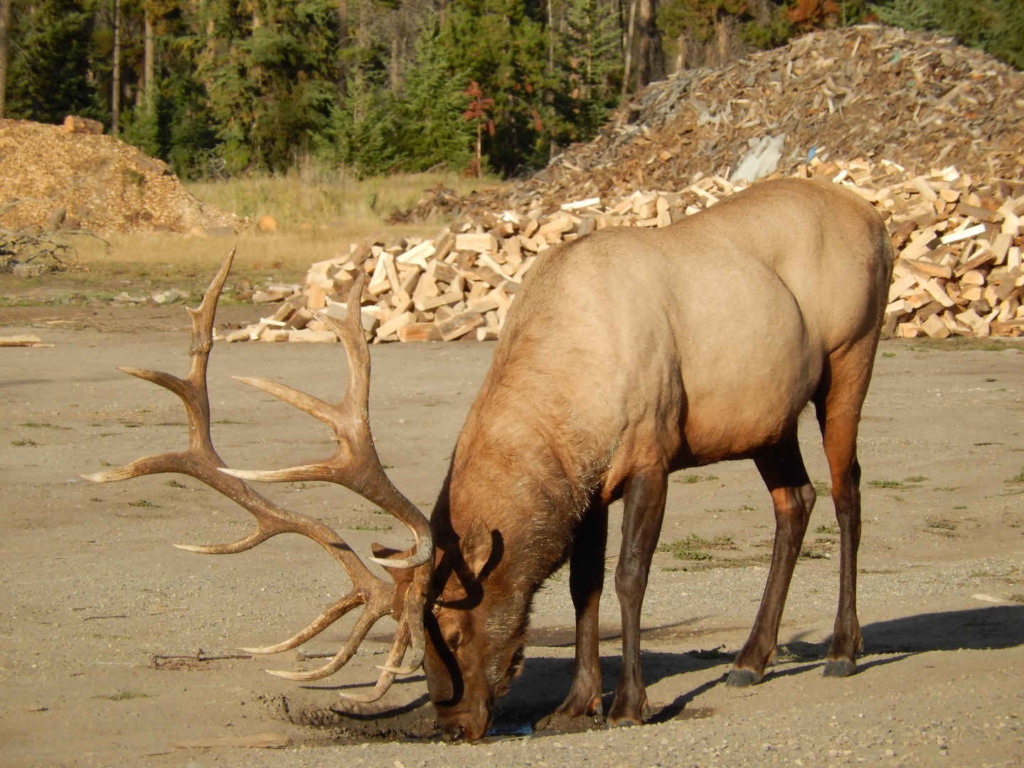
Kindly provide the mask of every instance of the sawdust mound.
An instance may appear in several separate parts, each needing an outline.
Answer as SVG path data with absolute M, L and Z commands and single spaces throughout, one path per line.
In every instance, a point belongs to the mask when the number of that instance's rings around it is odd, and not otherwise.
M 570 147 L 538 174 L 507 191 L 460 198 L 447 190 L 436 190 L 425 197 L 409 216 L 414 219 L 508 208 L 523 211 L 535 206 L 550 210 L 567 201 L 597 197 L 616 199 L 638 189 L 671 191 L 689 184 L 697 174 L 729 176 L 754 141 L 785 135 L 778 172 L 789 176 L 814 153 L 821 160 L 887 160 L 902 165 L 912 176 L 951 165 L 974 177 L 995 180 L 1022 180 L 1024 169 L 1024 74 L 981 52 L 956 45 L 948 38 L 871 25 L 809 33 L 784 47 L 754 55 L 720 69 L 688 69 L 647 87 L 618 109 L 593 142 Z
M 59 126 L 12 120 L 0 120 L 0 229 L 15 231 L 36 228 L 51 230 L 82 230 L 101 235 L 161 231 L 184 233 L 195 228 L 239 227 L 240 222 L 235 216 L 205 204 L 188 194 L 166 164 L 111 136 L 68 132 Z

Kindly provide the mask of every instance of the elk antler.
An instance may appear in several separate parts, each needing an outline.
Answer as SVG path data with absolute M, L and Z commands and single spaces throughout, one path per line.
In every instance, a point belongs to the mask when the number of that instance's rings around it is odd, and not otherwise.
M 346 569 L 353 586 L 350 592 L 320 614 L 306 628 L 284 642 L 271 646 L 244 650 L 265 655 L 292 649 L 312 638 L 360 604 L 366 606 L 346 643 L 326 665 L 304 673 L 268 670 L 272 674 L 303 682 L 325 677 L 345 666 L 376 621 L 390 613 L 399 622 L 391 650 L 372 694 L 347 697 L 357 704 L 376 701 L 387 692 L 396 674 L 409 674 L 421 665 L 425 647 L 423 619 L 433 562 L 433 545 L 428 519 L 387 479 L 373 443 L 368 416 L 370 358 L 359 318 L 363 276 L 358 279 L 348 298 L 348 315 L 344 322 L 323 318 L 342 340 L 349 362 L 349 387 L 341 403 L 334 405 L 265 379 L 240 379 L 300 408 L 332 427 L 338 446 L 334 456 L 320 463 L 267 473 L 228 470 L 212 445 L 208 388 L 206 379 L 216 305 L 236 252 L 233 248 L 208 288 L 199 309 L 187 308 L 193 322 L 189 375 L 183 379 L 167 373 L 124 367 L 118 370 L 155 383 L 175 393 L 184 403 L 189 425 L 189 450 L 145 457 L 119 468 L 82 477 L 93 482 L 108 482 L 167 472 L 189 474 L 247 509 L 257 519 L 257 529 L 237 542 L 215 545 L 174 545 L 186 550 L 206 554 L 232 554 L 245 551 L 280 533 L 298 533 L 317 542 Z M 416 547 L 403 559 L 372 560 L 394 567 L 416 569 L 404 596 L 396 594 L 396 585 L 375 576 L 331 528 L 310 517 L 283 509 L 245 484 L 246 479 L 270 481 L 324 480 L 344 485 L 394 515 L 412 531 Z M 403 668 L 402 660 L 411 646 L 413 656 Z

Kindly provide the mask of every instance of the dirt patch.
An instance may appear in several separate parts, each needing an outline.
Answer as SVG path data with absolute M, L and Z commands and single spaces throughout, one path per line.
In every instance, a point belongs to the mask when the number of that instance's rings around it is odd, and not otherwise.
M 42 305 L 11 307 L 0 307 L 0 326 L 19 326 L 30 327 L 36 330 L 77 330 L 92 329 L 106 332 L 185 331 L 190 329 L 190 321 L 182 305 L 162 306 L 129 306 L 96 302 L 92 306 L 76 307 Z M 240 327 L 257 321 L 261 315 L 268 314 L 266 308 L 249 304 L 218 307 L 217 327 L 222 330 Z
M 658 552 L 644 609 L 643 663 L 653 715 L 647 726 L 608 731 L 600 718 L 571 722 L 549 717 L 569 688 L 573 650 L 567 573 L 557 572 L 538 595 L 525 668 L 500 706 L 494 734 L 477 746 L 446 745 L 436 735 L 422 676 L 415 674 L 392 690 L 391 711 L 358 721 L 338 714 L 339 693 L 364 690 L 388 652 L 387 627 L 368 640 L 343 674 L 306 686 L 264 675 L 264 668 L 307 669 L 338 649 L 352 623 L 333 628 L 295 654 L 253 659 L 236 647 L 276 642 L 290 635 L 349 588 L 340 571 L 316 546 L 295 536 L 275 539 L 244 555 L 207 559 L 169 546 L 232 540 L 251 528 L 247 515 L 189 478 L 161 476 L 98 487 L 81 482 L 78 475 L 186 444 L 187 427 L 178 402 L 164 391 L 115 371 L 117 364 L 184 371 L 188 341 L 185 331 L 106 332 L 35 327 L 53 347 L 0 350 L 0 484 L 6 512 L 0 519 L 0 683 L 0 742 L 7 765 L 222 764 L 253 766 L 346 765 L 462 766 L 499 765 L 895 765 L 1018 765 L 1024 750 L 1024 347 L 1010 343 L 988 352 L 978 343 L 956 349 L 891 341 L 882 344 L 860 434 L 865 513 L 859 591 L 865 647 L 858 674 L 842 681 L 820 676 L 835 609 L 837 570 L 831 504 L 820 498 L 807 537 L 823 556 L 800 559 L 783 622 L 778 660 L 763 684 L 744 690 L 726 689 L 721 681 L 752 623 L 768 569 L 759 558 L 773 527 L 769 496 L 747 461 L 704 468 L 671 484 L 662 542 L 684 541 L 711 555 L 697 562 Z M 490 361 L 490 344 L 463 344 L 374 347 L 373 419 L 378 448 L 398 487 L 427 508 L 439 489 L 453 441 Z M 234 375 L 269 375 L 334 399 L 346 380 L 341 350 L 294 345 L 219 345 L 210 368 L 214 440 L 231 466 L 268 468 L 329 454 L 332 440 L 317 423 L 230 378 Z M 402 546 L 406 537 L 363 500 L 321 482 L 269 488 L 282 505 L 322 517 L 361 553 L 374 541 Z M 610 578 L 602 602 L 602 665 L 606 706 L 619 675 L 618 608 Z M 808 471 L 824 492 L 828 475 L 811 414 L 801 426 Z M 125 310 L 118 327 L 158 325 L 141 310 Z M 614 569 L 618 522 L 613 518 L 608 567 Z

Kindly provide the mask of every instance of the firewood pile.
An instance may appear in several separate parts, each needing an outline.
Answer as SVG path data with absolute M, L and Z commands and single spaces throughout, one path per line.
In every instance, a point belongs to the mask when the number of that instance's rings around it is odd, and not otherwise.
M 166 164 L 113 137 L 93 132 L 87 122 L 71 117 L 64 127 L 17 120 L 0 120 L 0 229 L 16 232 L 55 232 L 82 231 L 103 235 L 137 232 L 169 231 L 182 233 L 219 228 L 236 229 L 240 223 L 236 217 L 203 203 L 187 193 Z
M 311 314 L 320 308 L 336 313 L 354 274 L 363 269 L 373 276 L 362 310 L 367 336 L 378 341 L 496 336 L 523 275 L 543 249 L 605 226 L 662 226 L 709 206 L 747 185 L 736 177 L 753 157 L 759 161 L 757 176 L 822 176 L 851 187 L 875 205 L 887 220 L 898 255 L 884 332 L 897 336 L 1022 335 L 1021 219 L 1024 210 L 1024 75 L 980 52 L 954 45 L 951 40 L 874 25 L 814 32 L 780 49 L 758 54 L 719 70 L 689 70 L 652 85 L 622 106 L 593 142 L 568 149 L 539 174 L 510 188 L 460 197 L 447 189 L 433 189 L 401 220 L 454 219 L 455 225 L 435 241 L 364 245 L 313 267 L 305 286 L 262 323 L 233 334 L 233 338 L 332 340 Z
M 353 245 L 348 252 L 311 266 L 304 285 L 269 286 L 252 297 L 259 303 L 280 302 L 275 311 L 259 322 L 226 335 L 227 341 L 336 341 L 334 335 L 316 316 L 317 311 L 343 318 L 348 292 L 360 271 L 370 277 L 362 295 L 361 320 L 368 339 L 377 342 L 497 338 L 524 276 L 544 250 L 596 230 L 613 226 L 663 227 L 710 206 L 746 187 L 716 175 L 699 178 L 678 192 L 636 192 L 610 202 L 597 197 L 564 202 L 554 213 L 544 213 L 538 205 L 524 214 L 509 211 L 462 217 L 435 239 Z M 864 158 L 845 162 L 814 160 L 795 169 L 793 176 L 826 178 L 848 187 L 875 204 L 888 223 L 898 255 L 886 315 L 885 333 L 903 337 L 965 335 L 1020 336 L 1024 331 L 1022 248 L 1024 241 L 1024 184 L 980 182 L 950 166 L 914 176 L 893 162 L 874 163 Z
M 776 171 L 788 176 L 813 158 L 839 161 L 862 157 L 878 165 L 883 159 L 899 163 L 913 177 L 951 165 L 975 179 L 1024 180 L 1024 74 L 979 51 L 958 46 L 947 38 L 879 26 L 859 26 L 810 33 L 781 48 L 759 53 L 719 69 L 689 69 L 652 84 L 620 107 L 593 142 L 572 146 L 533 177 L 506 190 L 491 190 L 461 198 L 446 188 L 431 190 L 402 220 L 415 220 L 507 209 L 525 211 L 538 205 L 550 213 L 563 201 L 596 197 L 618 199 L 637 189 L 679 189 L 699 175 L 731 178 L 752 145 L 775 137 L 782 145 Z

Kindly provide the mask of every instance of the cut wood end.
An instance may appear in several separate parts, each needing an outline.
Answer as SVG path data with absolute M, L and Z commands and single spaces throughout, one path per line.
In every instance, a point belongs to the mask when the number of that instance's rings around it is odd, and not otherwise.
M 25 347 L 42 346 L 40 337 L 35 335 L 18 335 L 12 336 L 0 337 L 0 347 Z M 48 347 L 53 345 L 44 345 Z

